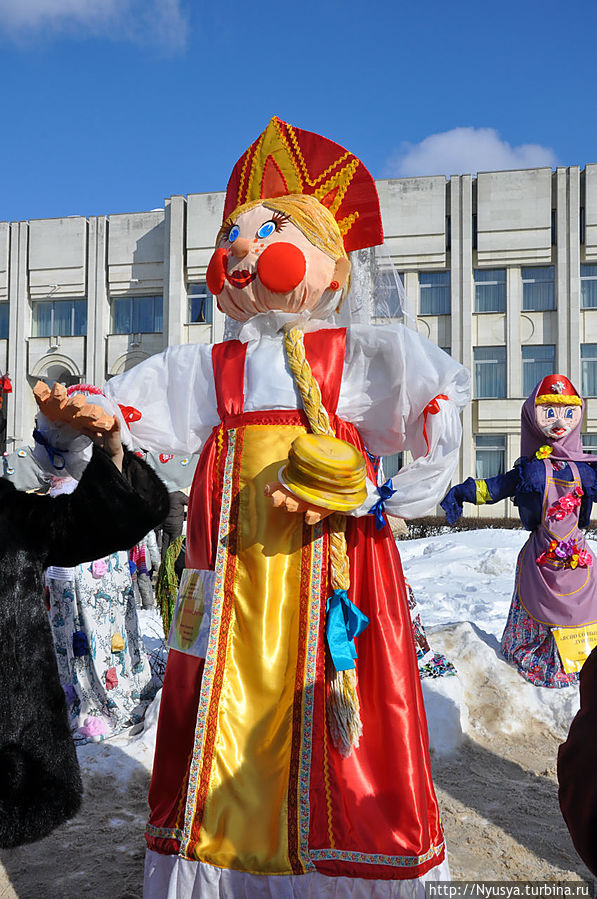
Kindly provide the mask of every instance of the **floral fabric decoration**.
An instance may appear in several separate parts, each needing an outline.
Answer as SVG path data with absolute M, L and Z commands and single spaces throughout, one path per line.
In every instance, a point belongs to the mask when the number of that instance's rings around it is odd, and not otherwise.
M 535 455 L 537 459 L 542 460 L 548 458 L 553 452 L 553 447 L 547 445 L 543 445 L 537 450 Z
M 574 569 L 578 566 L 587 568 L 592 566 L 593 558 L 588 550 L 579 550 L 575 537 L 571 537 L 568 541 L 564 541 L 552 540 L 547 550 L 542 553 L 537 557 L 536 561 L 538 565 L 542 565 L 558 563 L 564 567 L 568 567 Z
M 576 486 L 573 490 L 556 501 L 547 511 L 547 518 L 559 521 L 563 519 L 581 505 L 581 498 L 584 494 L 582 487 Z

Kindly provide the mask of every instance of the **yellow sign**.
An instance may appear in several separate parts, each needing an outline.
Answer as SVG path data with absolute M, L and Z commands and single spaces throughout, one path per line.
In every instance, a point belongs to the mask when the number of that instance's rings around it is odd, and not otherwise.
M 562 627 L 552 628 L 552 630 L 564 669 L 568 673 L 579 672 L 593 649 L 597 644 L 597 624 L 580 627 Z

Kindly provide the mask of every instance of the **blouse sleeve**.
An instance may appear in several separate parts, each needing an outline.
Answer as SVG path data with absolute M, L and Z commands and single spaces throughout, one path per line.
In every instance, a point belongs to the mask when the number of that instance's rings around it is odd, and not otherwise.
M 408 449 L 414 458 L 392 478 L 396 492 L 385 504 L 387 513 L 405 518 L 414 518 L 429 512 L 445 494 L 457 463 L 462 433 L 460 412 L 470 399 L 470 373 L 454 359 L 417 333 L 400 325 L 388 327 L 355 326 L 348 332 L 344 375 L 337 412 L 357 427 L 369 451 L 376 455 L 387 455 Z
M 214 426 L 219 423 L 211 356 L 211 345 L 203 344 L 168 347 L 162 354 L 152 356 L 128 371 L 111 379 L 103 388 L 106 395 L 119 404 L 133 407 L 141 413 L 141 420 L 129 424 L 131 433 L 137 444 L 150 451 L 189 454 L 199 452 Z

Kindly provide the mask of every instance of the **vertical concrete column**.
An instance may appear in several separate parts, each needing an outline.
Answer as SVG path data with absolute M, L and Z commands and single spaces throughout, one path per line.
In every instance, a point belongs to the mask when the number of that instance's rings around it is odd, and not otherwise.
M 521 322 L 522 292 L 521 270 L 518 265 L 507 268 L 506 275 L 507 299 L 507 318 L 506 323 L 507 345 L 507 398 L 522 398 L 523 393 L 522 388 Z
M 224 340 L 225 322 L 225 314 L 218 309 L 215 297 L 213 298 L 212 321 L 212 342 L 220 342 Z
M 88 282 L 88 324 L 86 350 L 86 378 L 94 384 L 101 386 L 106 378 L 106 346 L 107 336 L 110 332 L 110 310 L 107 286 L 107 220 L 105 216 L 89 218 L 88 229 L 88 258 L 87 262 Z
M 184 260 L 186 243 L 185 237 L 186 201 L 183 196 L 177 195 L 165 200 L 165 237 L 164 260 L 164 347 L 181 344 L 185 338 L 184 324 L 187 320 L 187 297 Z
M 452 355 L 472 372 L 473 362 L 472 331 L 473 298 L 474 292 L 472 262 L 472 175 L 451 176 L 450 183 L 451 250 L 451 339 Z M 463 435 L 458 474 L 454 478 L 460 482 L 473 471 L 474 461 L 473 432 L 473 406 L 471 402 L 462 412 Z
M 28 293 L 28 222 L 11 223 L 10 230 L 9 329 L 8 370 L 14 386 L 14 391 L 8 402 L 7 437 L 7 450 L 10 451 L 28 440 L 30 435 L 25 433 L 25 423 L 29 427 L 35 403 L 30 395 L 27 379 L 28 367 L 28 340 L 31 330 L 31 312 Z
M 406 296 L 405 313 L 404 322 L 406 326 L 417 331 L 417 312 L 419 308 L 419 289 L 418 272 L 412 271 L 403 273 L 403 284 Z
M 568 335 L 569 331 L 569 290 L 570 282 L 569 259 L 569 234 L 568 209 L 568 182 L 566 167 L 558 167 L 552 182 L 554 186 L 552 203 L 555 203 L 556 216 L 555 279 L 555 291 L 557 323 L 557 338 L 555 362 L 556 371 L 567 374 L 570 360 Z
M 562 334 L 559 316 L 560 312 L 558 299 L 558 324 L 559 330 L 558 341 L 567 347 L 567 364 L 561 371 L 567 374 L 578 390 L 582 390 L 581 379 L 580 343 L 581 342 L 580 311 L 581 294 L 580 285 L 580 170 L 578 166 L 571 166 L 567 173 L 567 211 L 568 227 L 566 236 L 568 264 L 568 293 L 566 307 L 562 314 L 567 314 L 568 324 L 567 333 Z M 558 234 L 558 244 L 560 239 Z

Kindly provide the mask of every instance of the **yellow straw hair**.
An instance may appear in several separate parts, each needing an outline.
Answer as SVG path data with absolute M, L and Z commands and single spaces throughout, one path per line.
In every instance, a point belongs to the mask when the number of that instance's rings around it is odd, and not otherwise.
M 341 233 L 335 218 L 323 204 L 312 195 L 300 194 L 292 194 L 275 198 L 253 200 L 239 206 L 224 221 L 218 233 L 217 242 L 219 242 L 229 228 L 242 213 L 261 205 L 268 209 L 282 213 L 304 234 L 309 241 L 335 260 L 347 257 Z
M 328 724 L 333 743 L 343 756 L 348 756 L 354 746 L 358 746 L 362 728 L 357 690 L 356 668 L 337 672 L 328 660 L 326 664 L 326 678 L 328 685 L 327 707 L 329 715 Z M 335 436 L 327 411 L 323 405 L 319 386 L 313 375 L 305 353 L 303 332 L 298 327 L 285 332 L 285 347 L 289 366 L 302 398 L 303 406 L 313 433 Z M 350 570 L 345 537 L 346 516 L 335 513 L 329 517 L 331 589 L 348 590 L 350 583 Z
M 577 395 L 547 394 L 536 396 L 535 405 L 548 405 L 557 404 L 582 406 L 582 399 Z

